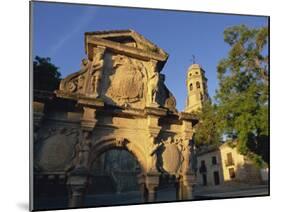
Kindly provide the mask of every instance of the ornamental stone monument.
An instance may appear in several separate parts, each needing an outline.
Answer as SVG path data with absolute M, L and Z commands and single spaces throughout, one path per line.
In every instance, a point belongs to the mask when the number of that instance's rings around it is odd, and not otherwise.
M 131 153 L 139 163 L 140 171 L 138 182 L 142 192 L 144 201 L 153 202 L 157 200 L 157 191 L 160 176 L 164 174 L 175 177 L 177 184 L 177 196 L 179 200 L 192 199 L 192 187 L 194 183 L 194 174 L 190 167 L 190 144 L 193 134 L 193 127 L 198 121 L 193 115 L 186 112 L 177 112 L 176 107 L 176 100 L 164 83 L 166 77 L 160 73 L 168 58 L 168 54 L 163 50 L 133 30 L 117 30 L 114 31 L 86 32 L 84 44 L 87 57 L 82 60 L 80 70 L 68 76 L 61 81 L 59 88 L 53 95 L 46 95 L 35 92 L 34 103 L 34 166 L 35 180 L 43 177 L 63 179 L 69 191 L 69 207 L 76 207 L 83 206 L 83 200 L 91 179 L 90 168 L 103 152 L 113 149 L 124 149 Z

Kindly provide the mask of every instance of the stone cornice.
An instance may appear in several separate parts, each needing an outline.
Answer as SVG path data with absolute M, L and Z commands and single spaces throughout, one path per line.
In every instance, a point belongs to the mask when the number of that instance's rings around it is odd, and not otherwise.
M 87 52 L 89 59 L 92 59 L 93 55 L 92 56 L 93 51 L 89 50 L 95 46 L 103 46 L 115 52 L 131 56 L 137 58 L 142 59 L 147 61 L 152 59 L 163 62 L 165 63 L 168 57 L 168 55 L 164 55 L 155 53 L 151 51 L 147 51 L 140 49 L 132 47 L 112 41 L 107 40 L 100 38 L 95 37 L 91 37 L 87 39 Z

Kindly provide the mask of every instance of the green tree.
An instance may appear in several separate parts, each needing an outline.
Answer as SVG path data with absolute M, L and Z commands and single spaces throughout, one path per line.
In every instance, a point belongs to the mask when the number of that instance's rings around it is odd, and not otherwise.
M 59 68 L 55 66 L 55 65 L 51 63 L 51 59 L 49 57 L 45 58 L 37 56 L 36 56 L 34 61 L 33 62 L 33 68 L 34 72 L 33 73 L 34 89 L 39 90 L 53 91 L 59 87 L 61 73 L 58 70 Z
M 216 94 L 216 98 L 218 106 L 218 115 L 221 121 L 221 128 L 223 133 L 232 139 L 238 139 L 237 148 L 240 153 L 252 157 L 259 165 L 264 161 L 268 162 L 268 104 L 269 92 L 268 84 L 269 82 L 267 46 L 268 40 L 268 27 L 254 28 L 249 28 L 244 25 L 240 25 L 228 28 L 224 32 L 224 40 L 230 47 L 228 57 L 221 60 L 218 65 L 217 70 L 219 82 L 219 88 Z
M 217 115 L 217 110 L 216 105 L 213 105 L 209 100 L 205 102 L 204 103 L 201 111 L 196 112 L 197 117 L 199 118 L 199 122 L 195 127 L 195 132 L 194 139 L 196 147 L 200 147 L 206 145 L 210 145 L 219 144 L 221 140 L 220 135 L 219 128 L 219 124 L 220 122 Z

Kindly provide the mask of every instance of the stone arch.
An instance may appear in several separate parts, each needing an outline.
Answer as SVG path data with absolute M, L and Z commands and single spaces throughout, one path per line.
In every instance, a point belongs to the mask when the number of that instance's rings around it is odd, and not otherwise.
M 200 86 L 200 82 L 198 80 L 196 83 L 196 88 L 200 89 L 198 88 L 202 87 Z
M 144 173 L 146 169 L 146 159 L 145 155 L 141 149 L 135 144 L 129 140 L 125 138 L 121 138 L 107 137 L 109 138 L 104 138 L 99 140 L 92 146 L 90 154 L 89 164 L 92 165 L 96 159 L 100 157 L 100 155 L 107 151 L 114 149 L 121 149 L 126 150 L 130 153 L 132 154 L 139 164 L 142 172 Z
M 193 89 L 193 85 L 194 84 L 190 83 L 189 88 L 190 91 L 194 90 Z

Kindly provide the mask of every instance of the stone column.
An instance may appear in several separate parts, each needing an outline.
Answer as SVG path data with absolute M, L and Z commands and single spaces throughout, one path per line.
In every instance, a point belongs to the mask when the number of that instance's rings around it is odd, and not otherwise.
M 195 183 L 195 178 L 193 173 L 189 173 L 184 175 L 183 174 L 181 181 L 181 200 L 192 200 L 194 198 L 193 195 L 193 187 Z
M 83 206 L 85 194 L 88 182 L 88 172 L 85 172 L 85 170 L 76 170 L 70 174 L 67 181 L 67 182 L 69 189 L 69 206 L 70 208 L 74 208 Z
M 155 202 L 157 199 L 157 193 L 156 188 L 157 190 L 158 185 L 149 184 L 148 186 L 147 184 L 147 194 L 148 192 L 147 197 L 148 195 L 147 199 L 147 202 Z
M 178 180 L 178 182 L 176 182 L 176 186 L 175 184 L 176 188 L 176 196 L 177 200 L 182 200 L 182 184 L 181 180 Z
M 148 200 L 148 191 L 147 191 L 145 183 L 140 183 L 142 184 L 139 184 L 141 195 L 142 200 L 143 202 L 147 202 Z
M 141 195 L 142 200 L 143 202 L 147 202 L 148 200 L 148 195 L 146 194 L 148 194 L 145 182 L 145 178 L 143 174 L 139 174 L 138 177 L 138 182 Z
M 147 202 L 155 202 L 157 199 L 157 188 L 159 184 L 159 174 L 155 173 L 151 174 L 148 174 L 146 177 L 145 181 L 147 192 Z
M 91 145 L 91 131 L 83 130 L 81 130 L 80 141 L 79 139 L 77 159 L 73 169 L 68 175 L 68 178 L 67 183 L 69 187 L 70 191 L 69 203 L 69 207 L 79 207 L 83 206 L 83 202 L 85 194 L 86 189 L 88 185 L 89 175 L 89 157 Z

